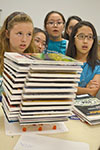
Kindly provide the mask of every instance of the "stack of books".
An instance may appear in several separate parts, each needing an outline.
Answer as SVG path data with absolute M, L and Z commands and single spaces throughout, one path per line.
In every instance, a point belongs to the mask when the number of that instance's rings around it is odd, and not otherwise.
M 27 72 L 28 74 L 29 67 L 32 62 L 32 60 L 24 56 L 17 53 L 5 53 L 4 64 L 3 82 L 3 86 L 4 92 L 2 95 L 2 99 L 3 109 L 6 115 L 8 120 L 11 121 L 18 121 L 18 116 L 20 108 L 21 96 L 24 84 L 24 82 L 26 78 Z
M 47 54 L 37 54 L 39 53 L 31 54 L 26 54 L 24 55 L 16 53 L 5 53 L 4 64 L 3 84 L 4 92 L 2 96 L 3 98 L 2 102 L 3 104 L 3 109 L 8 120 L 11 121 L 19 121 L 21 125 L 25 124 L 48 123 L 55 122 L 66 121 L 72 109 L 73 103 L 74 98 L 75 100 L 77 88 L 76 87 L 78 86 L 78 82 L 80 79 L 80 74 L 82 70 L 81 67 L 82 63 L 75 60 L 69 57 L 65 56 L 61 54 L 55 54 L 51 53 Z
M 100 100 L 98 98 L 91 96 L 88 94 L 84 94 L 82 95 L 78 95 L 74 102 L 73 111 L 82 121 L 86 122 L 91 125 L 100 124 Z

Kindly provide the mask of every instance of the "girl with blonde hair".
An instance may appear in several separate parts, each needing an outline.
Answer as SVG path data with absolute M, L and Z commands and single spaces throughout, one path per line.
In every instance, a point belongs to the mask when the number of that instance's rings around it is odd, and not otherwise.
M 4 53 L 7 52 L 11 52 L 26 53 L 30 53 L 28 52 L 32 53 L 37 51 L 36 50 L 34 46 L 33 37 L 33 32 L 34 28 L 32 20 L 28 15 L 22 12 L 15 12 L 11 14 L 5 19 L 3 26 L 1 27 L 0 34 L 0 69 L 1 67 L 0 71 L 0 74 L 2 74 L 3 70 L 3 61 Z

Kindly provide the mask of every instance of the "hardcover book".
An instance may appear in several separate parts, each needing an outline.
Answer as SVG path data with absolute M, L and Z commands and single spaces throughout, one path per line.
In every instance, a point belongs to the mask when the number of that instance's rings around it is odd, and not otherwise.
M 79 100 L 79 98 L 75 100 L 73 109 L 74 113 L 76 113 L 81 119 L 86 121 L 87 122 L 91 125 L 100 123 L 100 100 L 98 98 L 90 96 L 86 96 L 88 97 L 81 97 Z

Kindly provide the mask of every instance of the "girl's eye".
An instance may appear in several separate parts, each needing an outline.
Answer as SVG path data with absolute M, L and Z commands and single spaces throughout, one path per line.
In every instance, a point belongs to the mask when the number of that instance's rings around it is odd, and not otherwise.
M 35 42 L 39 43 L 40 41 L 38 39 L 34 39 Z
M 46 43 L 44 41 L 43 46 L 46 47 Z
M 31 33 L 27 33 L 27 36 L 32 36 L 32 34 Z
M 17 35 L 22 35 L 22 33 L 20 32 L 18 32 Z

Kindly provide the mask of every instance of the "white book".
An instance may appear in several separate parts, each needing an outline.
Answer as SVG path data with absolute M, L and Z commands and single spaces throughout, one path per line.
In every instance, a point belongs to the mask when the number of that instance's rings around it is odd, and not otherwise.
M 45 78 L 47 77 L 43 78 L 43 77 L 38 78 L 27 76 L 26 79 L 26 81 L 31 81 L 44 82 L 79 82 L 81 80 L 78 78 L 59 78 L 61 77 L 57 78 Z
M 25 105 L 27 106 L 28 105 L 67 105 L 65 104 L 72 105 L 73 104 L 73 100 L 23 100 L 21 101 L 22 105 L 26 106 Z
M 72 93 L 71 94 L 69 93 L 65 94 L 22 94 L 22 99 L 62 99 L 71 98 L 75 98 L 76 96 L 76 94 Z
M 3 78 L 3 82 L 6 86 L 12 95 L 13 94 L 20 94 L 20 96 L 22 92 L 22 88 L 12 88 L 8 82 Z
M 41 115 L 50 114 L 65 114 L 69 113 L 67 114 L 71 113 L 71 109 L 66 109 L 68 110 L 55 110 L 57 111 L 54 110 L 50 111 L 52 110 L 47 110 L 43 111 L 39 110 L 41 111 L 31 111 L 27 110 L 29 111 L 25 110 L 25 111 L 20 110 L 19 114 L 24 115 L 36 115 L 43 114 Z
M 49 117 L 45 118 L 41 118 L 35 119 L 36 118 L 32 119 L 23 119 L 19 117 L 18 116 L 20 124 L 24 124 L 22 125 L 27 124 L 32 123 L 30 124 L 37 123 L 43 123 L 56 122 L 61 122 L 69 120 L 68 119 L 68 117 L 55 117 L 47 118 Z
M 27 116 L 19 114 L 19 117 L 22 119 L 32 119 L 45 118 L 43 119 L 47 118 L 48 118 L 48 119 L 52 117 L 52 118 L 55 117 L 65 117 L 71 115 L 67 113 L 68 114 L 46 114 L 42 115 L 42 114 L 37 115 L 33 115 Z
M 59 65 L 32 65 L 31 64 L 30 69 L 37 71 L 42 71 L 40 72 L 45 71 L 53 71 L 51 72 L 55 71 L 53 72 L 58 71 L 62 71 L 67 72 L 70 71 L 68 72 L 72 71 L 76 71 L 74 72 L 80 71 L 80 74 L 82 72 L 82 68 L 79 66 L 69 66 L 65 65 L 67 66 Z
M 64 87 L 66 88 L 46 88 L 48 87 L 44 88 L 40 87 L 42 88 L 36 88 L 30 87 L 32 88 L 28 87 L 24 87 L 23 89 L 23 93 L 64 93 L 73 92 L 71 93 L 76 92 L 77 92 L 77 88 L 67 87 L 69 88 Z M 34 84 L 33 83 L 33 85 L 34 85 Z
M 7 82 L 8 82 L 11 87 L 14 88 L 23 88 L 24 84 L 24 81 L 23 83 L 21 82 L 14 82 L 11 78 L 7 78 L 9 77 L 4 73 L 3 72 L 3 77 L 6 81 Z
M 18 115 L 19 114 L 19 110 L 14 111 L 16 110 L 13 111 L 10 111 L 7 106 L 6 103 L 6 98 L 8 101 L 8 99 L 3 93 L 2 95 L 2 105 L 4 108 L 7 115 L 13 115 L 11 114 Z M 9 101 L 8 102 L 9 104 Z
M 16 82 L 24 82 L 25 81 L 25 77 L 16 77 L 8 71 L 9 70 L 4 69 L 4 74 L 8 74 L 6 75 L 10 76 L 11 79 Z
M 4 106 L 3 108 L 2 106 L 3 110 L 3 111 L 9 123 L 10 122 L 18 122 L 18 115 L 12 114 L 14 115 L 6 114 Z
M 33 73 L 35 72 L 31 73 L 33 72 L 28 72 L 28 76 L 33 77 L 43 77 L 52 78 L 50 77 L 54 78 L 58 78 L 56 77 L 63 78 L 80 78 L 80 74 L 59 74 L 61 73 L 57 74 L 43 73 Z
M 12 101 L 16 100 L 20 100 L 21 102 L 21 94 L 11 94 L 10 92 L 4 83 L 2 85 L 6 94 L 7 94 Z
M 15 69 L 15 71 L 22 72 L 28 72 L 29 68 L 30 70 L 30 65 L 28 64 L 29 65 L 25 64 L 18 64 L 13 61 L 10 60 L 6 58 L 4 58 L 4 63 L 9 66 L 13 69 Z
M 24 64 L 30 64 L 34 61 L 33 60 L 28 58 L 21 54 L 14 52 L 16 53 L 12 52 L 14 53 L 10 52 L 6 52 L 4 55 L 4 57 L 5 57 L 17 63 Z
M 7 107 L 9 111 L 19 111 L 20 109 L 19 105 L 10 105 L 7 100 L 7 98 L 3 96 L 3 101 Z
M 9 104 L 13 105 L 20 104 L 20 100 L 16 100 L 12 101 L 9 96 L 9 95 L 3 92 L 2 95 L 3 96 L 7 97 L 7 99 L 9 103 Z
M 4 71 L 7 71 L 11 74 L 16 77 L 26 77 L 27 76 L 27 72 L 17 72 L 16 69 L 15 71 L 13 67 L 13 69 L 9 66 L 6 64 L 4 64 Z
M 20 112 L 14 111 L 12 112 L 8 110 L 7 106 L 4 104 L 4 101 L 2 104 L 3 109 L 5 112 L 8 118 L 12 117 L 16 118 L 14 117 L 18 117 L 19 113 Z
M 51 88 L 56 87 L 77 87 L 78 85 L 78 83 L 46 83 L 42 82 L 44 83 L 38 82 L 39 83 L 33 82 L 27 82 L 26 80 L 25 85 L 25 86 L 30 87 L 53 87 Z
M 65 110 L 70 109 L 73 107 L 70 105 L 59 105 L 55 106 L 57 105 L 52 106 L 54 105 L 49 106 L 43 105 L 39 106 L 41 105 L 34 106 L 30 106 L 32 105 L 25 106 L 21 104 L 20 107 L 21 110 L 35 110 L 33 111 L 38 110 L 38 111 L 41 110 L 52 110 L 50 111 L 57 110 Z

